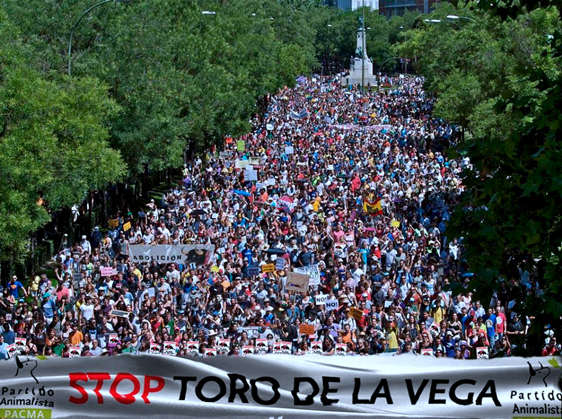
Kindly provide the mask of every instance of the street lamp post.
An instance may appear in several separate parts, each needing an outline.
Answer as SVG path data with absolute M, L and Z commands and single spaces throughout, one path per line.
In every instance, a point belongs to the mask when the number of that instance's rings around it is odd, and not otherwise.
M 365 34 L 366 36 L 365 27 L 365 0 L 363 0 L 362 7 L 363 20 L 362 29 L 362 92 L 364 95 L 365 91 Z
M 71 76 L 71 68 L 72 60 L 71 62 L 72 54 L 72 42 L 74 35 L 76 29 L 84 17 L 89 14 L 92 10 L 104 4 L 112 2 L 121 2 L 125 3 L 129 0 L 104 0 L 92 6 L 85 11 L 80 17 L 77 21 L 72 28 L 69 36 L 68 49 L 68 75 Z

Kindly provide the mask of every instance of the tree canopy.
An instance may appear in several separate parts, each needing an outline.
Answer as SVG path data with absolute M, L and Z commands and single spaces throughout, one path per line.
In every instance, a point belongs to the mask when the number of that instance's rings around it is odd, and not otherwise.
M 467 248 L 467 260 L 477 277 L 469 286 L 488 298 L 497 287 L 498 281 L 525 278 L 525 295 L 513 309 L 534 317 L 535 336 L 541 335 L 543 326 L 560 321 L 562 284 L 558 272 L 562 248 L 562 226 L 559 210 L 562 204 L 562 169 L 559 163 L 561 150 L 559 141 L 561 84 L 561 23 L 559 7 L 536 7 L 534 2 L 508 2 L 485 4 L 481 2 L 474 5 L 445 5 L 437 9 L 428 19 L 440 20 L 439 24 L 421 24 L 406 34 L 406 41 L 398 47 L 401 52 L 417 58 L 416 67 L 426 78 L 427 87 L 439 94 L 435 113 L 461 125 L 466 132 L 465 138 L 453 152 L 469 156 L 471 164 L 464 172 L 465 192 L 450 225 L 448 234 L 463 237 Z M 536 353 L 542 339 L 529 339 L 529 350 Z M 459 15 L 470 19 L 447 19 L 446 15 Z M 537 282 L 544 291 L 540 294 L 535 291 Z

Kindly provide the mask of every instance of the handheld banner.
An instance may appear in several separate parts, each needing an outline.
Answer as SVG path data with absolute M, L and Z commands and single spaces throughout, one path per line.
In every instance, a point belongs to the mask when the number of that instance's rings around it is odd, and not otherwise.
M 194 264 L 197 266 L 208 264 L 211 260 L 215 249 L 215 245 L 129 245 L 130 257 L 133 262 L 150 262 L 154 260 L 160 263 L 171 263 L 173 262 L 185 264 Z
M 216 349 L 206 348 L 206 357 L 186 358 L 157 355 L 128 355 L 105 357 L 78 357 L 73 359 L 17 357 L 0 363 L 0 417 L 69 418 L 170 418 L 174 417 L 215 418 L 321 417 L 326 418 L 358 417 L 373 418 L 499 418 L 530 417 L 560 418 L 562 413 L 562 393 L 559 386 L 562 359 L 558 357 L 526 358 L 506 358 L 465 361 L 412 355 L 392 356 L 324 356 L 252 355 L 250 349 L 244 357 L 216 356 Z

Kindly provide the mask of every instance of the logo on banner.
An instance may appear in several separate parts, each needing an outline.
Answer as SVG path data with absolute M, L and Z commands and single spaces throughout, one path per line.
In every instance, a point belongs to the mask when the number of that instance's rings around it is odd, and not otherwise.
M 21 377 L 25 375 L 31 376 L 35 381 L 38 385 L 39 382 L 33 373 L 33 372 L 37 367 L 38 364 L 36 359 L 31 359 L 30 360 L 28 356 L 25 360 L 20 359 L 20 357 L 16 355 L 15 359 L 16 361 L 17 369 L 15 377 Z
M 544 367 L 541 362 L 537 362 L 540 366 L 540 368 L 535 368 L 528 362 L 526 363 L 529 365 L 529 378 L 527 384 L 528 385 L 530 384 L 532 379 L 535 377 L 537 377 L 543 381 L 545 387 L 549 387 L 546 381 L 546 378 L 550 375 L 551 371 L 549 367 Z

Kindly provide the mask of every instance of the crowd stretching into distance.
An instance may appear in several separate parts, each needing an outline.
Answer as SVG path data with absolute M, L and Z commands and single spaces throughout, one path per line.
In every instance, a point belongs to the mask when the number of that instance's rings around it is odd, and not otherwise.
M 254 117 L 252 132 L 240 138 L 226 138 L 224 148 L 187 162 L 179 185 L 137 214 L 119 214 L 118 226 L 103 233 L 97 228 L 78 243 L 62 245 L 54 277 L 12 278 L 0 300 L 0 359 L 20 354 L 66 357 L 151 353 L 182 356 L 241 356 L 274 353 L 340 355 L 409 354 L 462 359 L 509 356 L 517 345 L 523 345 L 529 320 L 517 314 L 525 294 L 538 291 L 526 270 L 518 278 L 500 283 L 492 301 L 476 301 L 467 287 L 460 295 L 447 290 L 447 284 L 464 283 L 472 276 L 463 258 L 462 238 L 446 236 L 446 226 L 463 190 L 460 174 L 470 159 L 450 160 L 445 152 L 459 140 L 457 128 L 432 116 L 433 99 L 424 94 L 421 78 L 379 76 L 377 85 L 363 94 L 352 87 L 341 87 L 337 77 L 299 78 L 295 88 L 286 88 L 270 99 L 267 114 Z M 176 246 L 200 244 L 214 250 L 203 256 L 169 263 L 160 261 L 134 262 L 130 256 L 131 246 L 156 244 Z M 542 355 L 560 353 L 554 337 L 549 338 Z M 308 284 L 295 287 L 291 274 L 308 275 Z M 113 268 L 109 276 L 102 276 L 102 268 Z

